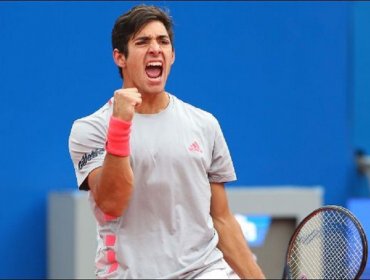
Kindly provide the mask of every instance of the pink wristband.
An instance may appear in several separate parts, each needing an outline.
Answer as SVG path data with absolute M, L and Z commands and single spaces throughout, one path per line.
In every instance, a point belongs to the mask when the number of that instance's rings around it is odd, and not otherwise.
M 125 157 L 130 155 L 130 141 L 131 122 L 122 120 L 115 117 L 111 116 L 110 120 L 107 134 L 106 149 L 107 152 L 113 155 Z

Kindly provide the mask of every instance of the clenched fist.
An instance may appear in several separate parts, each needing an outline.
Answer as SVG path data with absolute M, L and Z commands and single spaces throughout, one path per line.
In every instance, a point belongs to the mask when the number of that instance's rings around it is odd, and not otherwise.
M 135 111 L 135 107 L 140 105 L 142 101 L 141 94 L 138 92 L 137 88 L 127 88 L 123 89 L 119 89 L 114 92 L 113 116 L 117 118 L 121 119 L 125 121 L 131 121 L 133 118 Z

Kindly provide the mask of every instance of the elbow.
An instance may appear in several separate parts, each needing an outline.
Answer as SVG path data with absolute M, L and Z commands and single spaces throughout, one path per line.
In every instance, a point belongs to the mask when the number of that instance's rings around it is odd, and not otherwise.
M 117 218 L 118 217 L 122 216 L 124 211 L 126 207 L 122 206 L 124 205 L 120 205 L 117 203 L 115 203 L 103 201 L 104 202 L 97 202 L 97 205 L 100 210 L 106 215 Z
M 115 217 L 119 217 L 123 215 L 124 211 L 128 208 L 129 202 L 133 192 L 133 184 L 126 184 L 124 188 L 125 189 L 119 189 L 116 191 L 109 193 L 108 195 L 100 196 L 95 197 L 95 200 L 98 207 L 104 214 Z

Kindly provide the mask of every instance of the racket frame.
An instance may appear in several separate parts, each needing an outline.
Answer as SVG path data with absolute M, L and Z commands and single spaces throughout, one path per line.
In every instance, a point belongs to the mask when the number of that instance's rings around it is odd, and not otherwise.
M 291 279 L 290 274 L 289 259 L 292 248 L 295 241 L 300 232 L 302 227 L 313 217 L 322 212 L 327 211 L 338 211 L 344 213 L 352 221 L 359 232 L 363 246 L 363 255 L 360 267 L 354 279 L 359 279 L 363 272 L 365 268 L 367 263 L 368 251 L 368 245 L 366 235 L 361 224 L 358 220 L 349 210 L 344 207 L 336 205 L 327 205 L 316 209 L 306 216 L 299 224 L 292 235 L 290 239 L 286 255 L 285 264 L 283 275 L 283 279 Z

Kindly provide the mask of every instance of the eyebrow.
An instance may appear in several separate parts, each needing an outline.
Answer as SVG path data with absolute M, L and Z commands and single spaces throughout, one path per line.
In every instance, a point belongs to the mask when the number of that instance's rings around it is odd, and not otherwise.
M 152 39 L 154 37 L 150 36 L 142 35 L 144 36 L 140 36 L 136 38 L 134 38 L 134 41 L 147 41 Z M 159 35 L 155 38 L 158 40 L 159 38 L 159 40 L 164 39 L 169 39 L 169 36 L 167 35 Z

